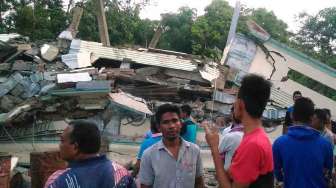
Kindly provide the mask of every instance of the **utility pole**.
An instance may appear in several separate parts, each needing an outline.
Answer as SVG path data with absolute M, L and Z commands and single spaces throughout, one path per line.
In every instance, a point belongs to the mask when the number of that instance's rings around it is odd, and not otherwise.
M 97 14 L 98 25 L 100 37 L 101 42 L 103 45 L 104 46 L 110 46 L 110 42 L 108 32 L 106 18 L 104 8 L 104 0 L 96 0 Z

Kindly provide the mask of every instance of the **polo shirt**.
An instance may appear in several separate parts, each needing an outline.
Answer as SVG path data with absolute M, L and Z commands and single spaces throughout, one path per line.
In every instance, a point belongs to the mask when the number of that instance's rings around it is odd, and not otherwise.
M 141 163 L 139 175 L 140 182 L 145 185 L 154 187 L 167 188 L 190 188 L 195 186 L 195 178 L 203 176 L 203 168 L 200 154 L 200 150 L 198 146 L 192 143 L 186 141 L 181 138 L 182 142 L 179 151 L 177 161 L 171 153 L 165 146 L 162 141 L 162 140 L 152 146 L 145 151 L 141 159 Z
M 136 186 L 134 181 L 132 177 L 124 167 L 115 162 L 108 160 L 105 155 L 103 155 L 80 161 L 70 162 L 68 169 L 64 170 L 57 171 L 50 176 L 45 184 L 45 188 L 117 188 L 135 188 Z
M 274 186 L 273 169 L 273 164 L 272 147 L 270 141 L 267 136 L 262 127 L 260 127 L 247 134 L 244 134 L 243 138 L 233 157 L 233 159 L 229 170 L 234 181 L 239 183 L 246 184 L 250 184 L 249 188 L 271 188 Z

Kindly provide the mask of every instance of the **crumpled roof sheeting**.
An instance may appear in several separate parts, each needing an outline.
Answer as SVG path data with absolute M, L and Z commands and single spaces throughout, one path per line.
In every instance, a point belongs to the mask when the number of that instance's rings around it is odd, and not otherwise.
M 280 90 L 273 87 L 271 89 L 271 95 L 270 99 L 278 105 L 283 108 L 286 108 L 292 105 L 293 103 L 292 97 L 291 95 L 284 92 Z
M 158 53 L 155 53 L 143 51 L 143 52 L 135 50 L 129 49 L 123 49 L 111 47 L 104 47 L 101 43 L 84 41 L 80 40 L 72 40 L 70 53 L 81 52 L 92 52 L 94 57 L 98 59 L 99 58 L 114 59 L 112 60 L 122 61 L 126 58 L 131 60 L 137 63 L 146 65 L 155 66 L 174 69 L 180 70 L 191 71 L 197 71 L 197 65 L 193 63 L 191 59 L 181 58 L 177 56 Z

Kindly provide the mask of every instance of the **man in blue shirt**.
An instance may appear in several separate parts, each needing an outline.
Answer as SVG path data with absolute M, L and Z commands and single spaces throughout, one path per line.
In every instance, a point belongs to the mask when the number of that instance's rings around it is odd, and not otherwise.
M 84 121 L 72 121 L 64 131 L 61 136 L 60 149 L 61 158 L 69 162 L 69 167 L 65 170 L 57 171 L 49 177 L 45 185 L 45 188 L 135 188 L 135 184 L 133 179 L 125 168 L 113 161 L 111 161 L 104 155 L 99 155 L 100 144 L 101 140 L 100 133 L 96 125 L 90 122 Z
M 181 115 L 182 123 L 183 123 L 181 131 L 181 135 L 183 139 L 189 142 L 196 143 L 197 131 L 197 126 L 191 119 L 191 114 L 192 108 L 188 105 L 185 105 L 181 106 Z
M 327 188 L 333 166 L 333 151 L 332 144 L 321 136 L 319 131 L 316 130 L 311 127 L 311 120 L 314 114 L 314 103 L 309 99 L 303 97 L 295 101 L 292 116 L 293 114 L 293 126 L 290 126 L 287 134 L 280 137 L 274 142 L 273 147 L 274 171 L 277 180 L 283 182 L 284 182 L 284 188 L 296 188 L 300 187 L 309 188 Z
M 288 107 L 287 112 L 286 110 L 285 122 L 283 126 L 283 134 L 286 134 L 288 130 L 288 126 L 289 128 L 292 124 L 293 123 L 292 118 L 293 106 L 289 106 L 291 107 Z M 296 91 L 294 92 L 293 93 L 293 98 L 294 104 L 296 100 L 302 97 L 302 95 L 300 91 Z
M 135 165 L 135 168 L 132 174 L 135 178 L 137 174 L 138 174 L 140 166 L 141 160 L 142 154 L 143 156 L 144 151 L 153 145 L 158 142 L 162 139 L 162 135 L 159 129 L 159 127 L 155 120 L 155 116 L 152 116 L 150 120 L 151 132 L 151 133 L 150 137 L 145 138 L 142 143 L 138 152 L 137 157 L 137 161 Z

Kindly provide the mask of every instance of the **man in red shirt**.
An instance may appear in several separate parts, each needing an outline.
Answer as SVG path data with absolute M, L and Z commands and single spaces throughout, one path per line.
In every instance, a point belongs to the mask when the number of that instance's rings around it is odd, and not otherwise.
M 234 104 L 234 116 L 241 121 L 244 128 L 244 135 L 242 140 L 233 157 L 232 163 L 228 171 L 224 170 L 222 161 L 218 149 L 219 137 L 217 132 L 212 129 L 206 122 L 204 125 L 206 132 L 206 139 L 210 147 L 212 154 L 216 170 L 216 176 L 221 188 L 274 188 L 272 147 L 270 141 L 267 136 L 262 127 L 261 117 L 270 96 L 271 83 L 264 79 L 265 78 L 252 74 L 244 77 L 241 83 L 236 102 Z

